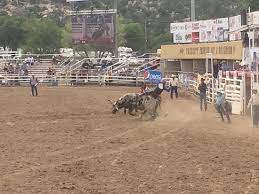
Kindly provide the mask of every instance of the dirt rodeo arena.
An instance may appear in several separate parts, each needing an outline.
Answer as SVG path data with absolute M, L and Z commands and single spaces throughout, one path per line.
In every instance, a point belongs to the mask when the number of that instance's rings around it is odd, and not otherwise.
M 194 193 L 200 194 L 211 193 L 259 193 L 259 131 L 249 127 L 250 122 L 249 118 L 242 116 L 232 116 L 232 124 L 223 123 L 212 106 L 208 112 L 200 112 L 198 100 L 181 96 L 176 100 L 171 100 L 168 93 L 163 93 L 162 107 L 163 113 L 154 121 L 144 121 L 139 118 L 126 115 L 121 111 L 113 116 L 111 112 L 111 105 L 107 100 L 115 100 L 123 94 L 129 92 L 138 92 L 139 88 L 115 87 L 100 87 L 96 86 L 82 87 L 43 87 L 39 88 L 39 97 L 31 97 L 29 87 L 0 87 L 1 124 L 0 131 L 0 174 L 0 193 L 54 193 L 94 194 L 119 193 Z

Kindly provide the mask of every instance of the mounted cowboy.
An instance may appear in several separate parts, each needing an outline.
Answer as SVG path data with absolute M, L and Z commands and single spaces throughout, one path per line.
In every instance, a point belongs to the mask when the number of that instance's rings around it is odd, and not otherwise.
M 165 79 L 161 81 L 160 82 L 153 91 L 147 92 L 146 91 L 146 95 L 149 95 L 154 98 L 160 101 L 161 101 L 161 95 L 163 92 L 164 91 L 170 92 L 171 91 L 169 87 L 168 89 L 166 86 L 166 81 Z

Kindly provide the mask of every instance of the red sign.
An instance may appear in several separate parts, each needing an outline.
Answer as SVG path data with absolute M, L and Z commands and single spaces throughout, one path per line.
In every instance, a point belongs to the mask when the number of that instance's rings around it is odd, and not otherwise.
M 192 42 L 199 42 L 199 32 L 193 32 L 192 35 Z

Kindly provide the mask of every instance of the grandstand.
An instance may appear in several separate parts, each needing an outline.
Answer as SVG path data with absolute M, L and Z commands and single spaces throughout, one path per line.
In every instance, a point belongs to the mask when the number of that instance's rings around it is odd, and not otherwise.
M 160 69 L 160 59 L 156 58 L 136 58 L 136 62 L 134 62 L 128 58 L 120 58 L 109 60 L 105 58 L 86 58 L 77 56 L 75 57 L 66 57 L 58 55 L 31 55 L 20 56 L 19 58 L 11 57 L 2 61 L 0 71 L 1 80 L 2 85 L 22 85 L 28 83 L 30 76 L 34 75 L 39 79 L 41 83 L 53 84 L 55 81 L 55 85 L 59 84 L 72 85 L 95 83 L 108 83 L 110 84 L 115 83 L 124 85 L 126 80 L 133 81 L 134 86 L 137 82 L 138 78 L 143 80 L 144 71 L 152 69 Z M 31 56 L 36 56 L 31 62 L 32 58 Z M 104 80 L 109 79 L 109 82 Z

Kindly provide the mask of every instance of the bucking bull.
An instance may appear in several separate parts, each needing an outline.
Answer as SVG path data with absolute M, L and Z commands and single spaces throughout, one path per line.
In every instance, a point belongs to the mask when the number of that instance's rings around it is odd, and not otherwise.
M 141 94 L 131 93 L 127 93 L 121 97 L 115 102 L 110 101 L 113 107 L 112 109 L 112 113 L 115 114 L 121 109 L 125 109 L 124 110 L 125 115 L 128 112 L 132 116 L 136 116 L 137 111 L 138 112 L 141 112 L 141 119 L 145 114 L 149 114 L 153 120 L 154 119 L 157 117 L 157 108 L 160 106 L 161 100 L 160 98 L 154 99 L 151 95 Z

